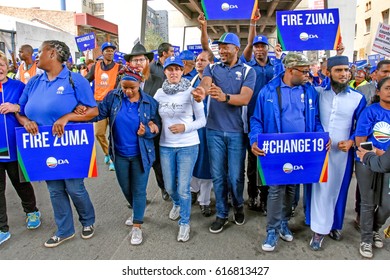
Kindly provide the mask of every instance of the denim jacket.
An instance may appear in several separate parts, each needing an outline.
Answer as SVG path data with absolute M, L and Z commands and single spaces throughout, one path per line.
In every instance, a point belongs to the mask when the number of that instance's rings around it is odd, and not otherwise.
M 156 100 L 139 89 L 141 97 L 138 113 L 140 120 L 145 126 L 145 134 L 138 137 L 138 142 L 141 154 L 141 157 L 144 170 L 150 169 L 155 159 L 155 148 L 153 139 L 157 134 L 151 133 L 147 123 L 152 120 L 158 127 L 161 131 L 161 120 L 158 114 L 158 104 Z M 112 159 L 115 159 L 115 141 L 112 130 L 118 111 L 119 112 L 122 105 L 122 101 L 124 94 L 121 89 L 114 89 L 109 92 L 104 99 L 98 106 L 99 110 L 99 115 L 91 121 L 95 121 L 94 122 L 102 120 L 108 117 L 109 119 L 110 132 L 109 139 L 109 152 Z
M 256 108 L 254 113 L 250 120 L 250 132 L 249 136 L 250 140 L 250 145 L 257 141 L 257 134 L 262 133 L 281 133 L 281 118 L 278 100 L 277 87 L 280 87 L 284 72 L 282 72 L 265 86 L 261 90 L 256 102 Z M 306 125 L 305 132 L 320 132 L 324 131 L 319 118 L 318 94 L 314 87 L 308 83 L 303 86 L 305 93 L 305 117 Z

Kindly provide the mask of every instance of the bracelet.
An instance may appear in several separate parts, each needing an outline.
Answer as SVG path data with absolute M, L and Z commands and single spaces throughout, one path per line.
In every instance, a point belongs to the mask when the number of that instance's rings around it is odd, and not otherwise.
M 18 104 L 13 104 L 16 105 L 18 108 L 16 112 L 15 110 L 15 113 L 19 113 L 20 111 L 20 105 Z
M 255 26 L 256 28 L 256 23 L 252 24 L 254 23 L 250 23 L 250 26 Z

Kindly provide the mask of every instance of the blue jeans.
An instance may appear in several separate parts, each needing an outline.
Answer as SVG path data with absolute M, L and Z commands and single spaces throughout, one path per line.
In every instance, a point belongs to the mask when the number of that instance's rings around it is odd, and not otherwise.
M 54 216 L 57 227 L 57 231 L 55 235 L 62 238 L 67 237 L 75 233 L 73 217 L 70 199 L 71 198 L 74 205 L 79 216 L 79 220 L 82 226 L 89 226 L 94 224 L 95 220 L 95 214 L 93 206 L 88 193 L 84 185 L 83 179 L 66 179 L 64 180 L 50 180 L 46 181 L 49 192 L 54 213 Z
M 290 219 L 292 212 L 292 205 L 295 195 L 296 190 L 298 185 L 278 185 L 276 186 L 270 186 L 268 195 L 267 206 L 267 231 L 274 229 L 277 232 L 279 232 L 280 226 L 282 221 L 286 222 Z
M 195 146 L 173 148 L 171 147 L 164 147 L 160 146 L 160 157 L 163 176 L 166 190 L 169 194 L 175 206 L 180 206 L 180 216 L 179 225 L 189 224 L 191 211 L 191 200 L 190 183 L 192 176 L 194 166 L 198 156 L 199 145 L 193 145 Z
M 246 143 L 244 133 L 216 131 L 217 130 L 207 129 L 207 143 L 209 151 L 210 164 L 216 201 L 216 207 L 217 217 L 224 219 L 228 217 L 229 212 L 228 199 L 228 192 L 231 190 L 233 205 L 236 208 L 243 206 L 244 201 L 243 197 L 244 185 L 244 171 L 246 151 Z
M 146 197 L 147 195 L 146 190 L 149 176 L 150 168 L 144 171 L 143 168 L 142 161 L 140 156 L 130 157 L 124 157 L 117 154 L 116 153 L 114 162 L 115 166 L 115 170 L 118 182 L 120 186 L 125 197 L 130 204 L 133 208 L 133 224 L 142 224 L 143 222 L 146 205 Z

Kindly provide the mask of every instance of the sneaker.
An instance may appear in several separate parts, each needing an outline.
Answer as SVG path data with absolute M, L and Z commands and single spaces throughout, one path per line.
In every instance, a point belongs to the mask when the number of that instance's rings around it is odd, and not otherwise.
M 58 237 L 54 235 L 49 240 L 44 243 L 44 246 L 48 248 L 53 248 L 58 246 L 65 241 L 70 239 L 74 237 L 75 235 L 76 234 L 72 234 L 71 236 L 63 238 Z
M 288 227 L 288 222 L 286 221 L 282 221 L 280 229 L 279 234 L 282 240 L 289 242 L 293 241 L 293 237 L 292 233 Z
M 115 171 L 115 167 L 113 162 L 112 161 L 109 163 L 109 167 L 108 170 L 111 171 Z
M 211 207 L 208 205 L 200 205 L 201 212 L 204 217 L 208 217 L 211 216 Z
M 223 229 L 224 225 L 228 224 L 228 219 L 224 218 L 225 219 L 217 217 L 216 219 L 217 220 L 213 222 L 209 228 L 209 231 L 212 233 L 220 233 Z
M 8 232 L 1 232 L 0 230 L 0 244 L 1 244 L 8 240 L 11 236 L 12 235 Z
M 373 242 L 375 243 L 373 243 L 376 248 L 383 248 L 383 245 L 384 247 L 383 241 L 381 237 L 378 232 L 374 231 L 373 232 Z
M 170 210 L 169 217 L 172 220 L 177 220 L 180 216 L 180 206 L 173 205 L 172 209 Z
M 195 204 L 197 200 L 197 197 L 198 193 L 196 192 L 191 192 L 191 205 Z
M 125 221 L 125 225 L 130 226 L 134 225 L 133 224 L 133 214 Z
M 361 242 L 360 245 L 360 250 L 359 250 L 361 255 L 366 258 L 372 258 L 373 256 L 372 248 L 372 244 L 370 243 Z
M 267 216 L 267 206 L 266 202 L 261 201 L 260 204 L 260 212 L 264 215 L 262 216 Z
M 181 242 L 179 241 L 185 242 L 189 240 L 190 226 L 191 225 L 185 224 L 182 225 L 180 225 L 179 232 L 177 237 L 177 241 Z
M 277 244 L 278 236 L 275 230 L 269 230 L 268 229 L 266 238 L 262 245 L 262 250 L 265 251 L 269 252 L 274 251 L 275 248 Z
M 340 241 L 342 239 L 342 235 L 340 230 L 331 230 L 329 234 L 329 237 L 333 239 L 333 240 Z
M 26 224 L 27 222 L 27 229 L 34 229 L 38 228 L 41 224 L 41 220 L 40 219 L 41 215 L 39 211 L 34 211 L 36 212 L 27 213 Z
M 243 225 L 245 222 L 244 209 L 242 205 L 241 207 L 235 208 L 234 218 L 234 222 L 238 225 Z
M 104 163 L 108 165 L 109 164 L 111 160 L 109 155 L 106 155 L 104 158 Z
M 92 237 L 93 237 L 94 233 L 95 229 L 94 231 L 94 226 L 92 225 L 90 226 L 84 226 L 82 229 L 81 237 L 84 239 L 88 239 Z
M 249 198 L 247 204 L 248 202 L 248 209 L 253 211 L 257 211 L 257 207 L 256 198 L 250 197 Z
M 142 232 L 141 228 L 137 227 L 133 227 L 130 233 L 131 238 L 130 243 L 133 245 L 138 245 L 142 243 L 143 239 Z
M 322 243 L 324 239 L 325 235 L 320 234 L 316 233 L 314 233 L 310 242 L 310 246 L 312 250 L 317 251 L 321 249 Z
M 163 188 L 161 188 L 162 199 L 165 201 L 169 200 L 169 195 L 165 189 Z

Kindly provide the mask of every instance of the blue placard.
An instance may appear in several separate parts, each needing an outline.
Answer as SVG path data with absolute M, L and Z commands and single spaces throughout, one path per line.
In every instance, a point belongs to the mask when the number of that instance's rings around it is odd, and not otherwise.
M 24 182 L 44 180 L 69 179 L 74 178 L 97 177 L 96 155 L 93 124 L 89 123 L 83 123 L 81 124 L 67 124 L 65 127 L 65 133 L 60 139 L 52 135 L 52 126 L 40 126 L 38 135 L 33 136 L 26 132 L 25 128 L 16 128 L 16 135 L 20 181 Z
M 122 52 L 116 51 L 115 50 L 114 57 L 114 62 L 119 62 L 121 61 L 124 65 L 126 62 L 124 58 L 124 56 L 127 54 Z
M 95 35 L 92 31 L 92 33 L 90 33 L 75 37 L 76 43 L 80 52 L 81 52 L 94 49 L 95 47 Z
M 196 44 L 194 45 L 187 45 L 187 50 L 191 51 L 195 56 L 199 56 L 197 55 L 200 54 L 203 50 L 202 45 L 200 44 Z
M 268 134 L 258 134 L 258 147 L 266 152 L 266 156 L 258 156 L 258 171 L 262 185 L 277 185 L 322 182 L 327 182 L 328 154 L 326 150 L 326 145 L 329 140 L 329 133 L 325 132 L 312 132 L 308 133 L 290 133 Z
M 354 64 L 356 65 L 357 69 L 362 69 L 366 66 L 368 65 L 368 61 L 366 60 L 358 60 L 360 61 L 355 61 Z
M 6 115 L 4 114 L 0 114 L 0 159 L 10 159 L 9 148 L 8 137 L 6 119 Z M 0 83 L 1 104 L 2 103 L 4 103 L 4 93 L 2 85 L 2 83 Z
M 336 49 L 341 40 L 339 20 L 339 9 L 325 9 L 323 10 L 309 10 L 287 11 L 276 11 L 277 32 L 278 40 L 281 45 L 283 50 L 293 51 L 316 50 L 332 50 Z
M 222 0 L 202 0 L 201 2 L 204 13 L 207 20 L 244 20 L 252 18 L 258 6 L 258 0 L 228 0 L 230 1 Z

